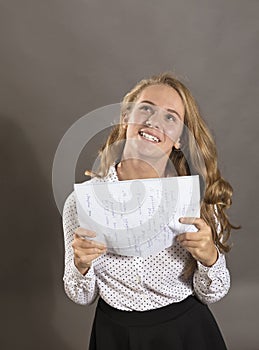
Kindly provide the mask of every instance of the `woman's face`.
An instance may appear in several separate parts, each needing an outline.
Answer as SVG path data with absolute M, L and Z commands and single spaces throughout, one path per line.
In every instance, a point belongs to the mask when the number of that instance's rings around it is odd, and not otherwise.
M 140 94 L 136 100 L 130 112 L 128 112 L 123 121 L 127 126 L 125 150 L 128 156 L 136 157 L 136 155 L 154 158 L 164 156 L 169 157 L 173 147 L 179 148 L 179 139 L 183 129 L 184 117 L 184 106 L 181 98 L 176 90 L 169 86 L 160 84 L 146 87 Z

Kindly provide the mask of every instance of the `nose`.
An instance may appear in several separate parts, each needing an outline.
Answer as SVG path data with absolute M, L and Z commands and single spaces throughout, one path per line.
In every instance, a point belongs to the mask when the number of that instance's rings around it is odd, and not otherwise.
M 149 116 L 145 123 L 146 125 L 154 128 L 161 129 L 161 116 L 158 114 L 160 114 L 158 110 L 155 110 L 153 114 Z

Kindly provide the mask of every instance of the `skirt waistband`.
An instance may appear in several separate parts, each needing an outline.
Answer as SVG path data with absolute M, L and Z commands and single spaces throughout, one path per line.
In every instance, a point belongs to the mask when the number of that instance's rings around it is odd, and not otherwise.
M 128 326 L 147 325 L 147 326 L 161 323 L 166 322 L 170 320 L 176 319 L 198 304 L 201 305 L 201 303 L 204 307 L 207 306 L 203 304 L 194 296 L 190 296 L 185 299 L 179 302 L 173 303 L 163 307 L 155 309 L 144 311 L 125 311 L 117 309 L 113 307 L 108 304 L 101 298 L 99 298 L 97 308 L 105 313 L 111 320 Z

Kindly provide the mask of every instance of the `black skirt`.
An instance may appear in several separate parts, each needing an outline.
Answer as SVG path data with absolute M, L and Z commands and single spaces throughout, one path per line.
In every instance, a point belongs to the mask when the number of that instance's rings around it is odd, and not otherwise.
M 89 350 L 171 350 L 225 350 L 227 349 L 217 324 L 213 316 L 208 307 L 193 296 L 191 296 L 178 303 L 174 303 L 167 306 L 152 310 L 146 311 L 121 311 L 110 306 L 100 298 L 97 305 L 90 342 Z

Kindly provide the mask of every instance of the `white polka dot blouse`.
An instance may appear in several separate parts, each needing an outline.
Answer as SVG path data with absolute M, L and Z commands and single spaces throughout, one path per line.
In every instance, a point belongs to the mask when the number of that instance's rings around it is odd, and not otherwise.
M 205 304 L 216 302 L 226 295 L 230 287 L 230 276 L 226 265 L 225 256 L 219 252 L 218 259 L 212 267 L 206 267 L 199 262 L 193 276 L 187 280 L 183 278 L 183 271 L 191 256 L 177 241 L 170 247 L 165 249 L 157 254 L 146 257 L 121 256 L 107 252 L 94 260 L 86 275 L 82 275 L 75 266 L 72 246 L 73 232 L 79 225 L 74 192 L 72 192 L 65 202 L 63 214 L 63 223 L 65 250 L 64 289 L 69 298 L 76 303 L 84 305 L 93 303 L 98 296 L 114 308 L 129 311 L 135 310 L 142 311 L 159 308 L 184 299 L 190 295 L 195 295 Z M 98 181 L 114 182 L 119 181 L 114 164 L 110 167 L 108 175 L 103 178 L 93 178 L 89 181 L 100 182 Z

